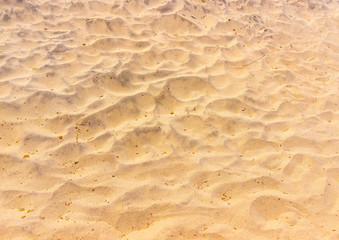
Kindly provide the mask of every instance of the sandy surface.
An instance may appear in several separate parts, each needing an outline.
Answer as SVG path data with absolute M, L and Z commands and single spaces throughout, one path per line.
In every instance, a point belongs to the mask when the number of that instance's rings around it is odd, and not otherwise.
M 0 0 L 0 239 L 125 240 L 210 239 L 217 240 L 339 240 L 339 4 L 337 0 L 244 0 L 240 1 L 220 0 L 131 0 L 127 1 L 15 0 Z

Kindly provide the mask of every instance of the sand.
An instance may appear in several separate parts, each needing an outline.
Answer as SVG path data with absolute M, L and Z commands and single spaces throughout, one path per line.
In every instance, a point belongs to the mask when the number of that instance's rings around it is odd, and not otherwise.
M 167 240 L 174 239 L 247 240 L 339 240 L 339 2 L 335 0 L 170 0 L 85 0 L 0 0 L 0 239 L 21 240 L 41 239 L 82 240 Z

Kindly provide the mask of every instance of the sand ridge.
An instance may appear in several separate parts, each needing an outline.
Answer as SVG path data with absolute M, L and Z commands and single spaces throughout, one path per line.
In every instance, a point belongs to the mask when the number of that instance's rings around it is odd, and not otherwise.
M 339 5 L 337 1 L 288 0 L 280 1 L 258 0 L 133 0 L 71 0 L 0 0 L 0 239 L 127 239 L 131 240 L 168 239 L 282 239 L 339 239 L 339 203 L 339 81 Z

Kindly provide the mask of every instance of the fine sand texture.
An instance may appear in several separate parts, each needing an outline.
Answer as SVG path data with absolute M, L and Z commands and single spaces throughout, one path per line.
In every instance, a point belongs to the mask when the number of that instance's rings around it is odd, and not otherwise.
M 0 0 L 0 240 L 299 240 L 339 240 L 339 0 L 12 0 Z

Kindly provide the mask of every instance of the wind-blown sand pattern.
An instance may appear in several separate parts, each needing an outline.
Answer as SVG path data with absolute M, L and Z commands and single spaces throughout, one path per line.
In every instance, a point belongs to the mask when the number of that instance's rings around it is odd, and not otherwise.
M 335 0 L 202 0 L 131 0 L 127 1 L 25 0 L 0 0 L 0 239 L 84 239 L 165 240 L 174 239 L 253 240 L 314 240 L 339 239 L 339 3 Z

